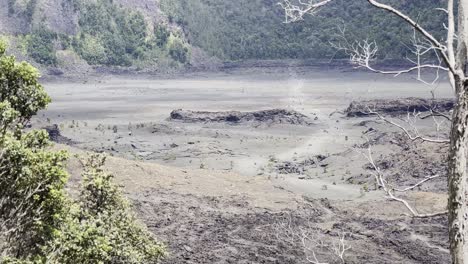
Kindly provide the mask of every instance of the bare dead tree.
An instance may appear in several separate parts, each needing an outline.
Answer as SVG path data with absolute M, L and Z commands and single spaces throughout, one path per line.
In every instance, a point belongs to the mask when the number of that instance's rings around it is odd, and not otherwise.
M 468 0 L 447 0 L 447 9 L 439 9 L 447 14 L 447 37 L 445 41 L 440 41 L 414 19 L 390 5 L 381 3 L 377 0 L 366 0 L 370 5 L 385 11 L 401 19 L 402 23 L 411 26 L 420 38 L 415 45 L 416 59 L 428 52 L 434 52 L 439 60 L 439 64 L 423 64 L 419 59 L 413 60 L 415 66 L 397 71 L 387 72 L 376 69 L 370 64 L 378 50 L 377 45 L 370 41 L 361 41 L 345 48 L 353 63 L 358 66 L 366 68 L 374 72 L 393 74 L 397 76 L 401 74 L 416 71 L 420 73 L 422 69 L 430 68 L 447 72 L 456 100 L 454 110 L 450 118 L 451 124 L 449 143 L 448 164 L 448 210 L 450 251 L 453 264 L 468 264 L 468 179 L 467 175 L 468 113 L 468 79 L 467 75 L 468 57 Z M 305 15 L 314 14 L 333 0 L 283 0 L 281 4 L 285 12 L 286 22 L 296 22 L 302 20 Z M 426 139 L 417 136 L 416 139 Z
M 274 225 L 276 238 L 280 241 L 289 243 L 294 245 L 298 245 L 304 251 L 305 257 L 307 262 L 313 264 L 321 264 L 338 263 L 342 264 L 346 263 L 346 254 L 351 248 L 347 240 L 347 233 L 335 232 L 333 236 L 328 236 L 324 235 L 324 232 L 313 223 L 308 222 L 303 226 L 295 225 L 291 218 L 290 214 L 282 220 Z M 327 257 L 328 261 L 324 260 Z
M 315 0 L 299 1 L 296 5 L 293 1 L 287 0 L 282 1 L 284 2 L 279 3 L 283 8 L 285 12 L 285 19 L 286 23 L 301 21 L 306 14 L 313 14 L 321 7 L 334 0 L 321 0 L 319 1 Z
M 421 112 L 407 113 L 407 118 L 405 121 L 406 126 L 388 118 L 375 111 L 368 108 L 368 114 L 378 116 L 378 118 L 387 123 L 401 130 L 410 140 L 441 144 L 447 144 L 451 141 L 447 138 L 436 137 L 431 137 L 421 134 L 415 122 L 416 119 L 425 119 L 430 117 L 431 115 L 421 116 Z M 440 131 L 441 123 L 435 117 L 436 114 L 432 114 L 433 119 L 434 117 L 433 121 L 436 126 L 436 131 L 438 132 Z M 444 116 L 444 114 L 440 114 Z
M 416 142 L 423 142 L 435 144 L 441 144 L 446 145 L 450 143 L 442 128 L 446 121 L 450 121 L 450 117 L 443 113 L 440 113 L 436 110 L 432 108 L 428 109 L 429 114 L 423 115 L 420 111 L 408 112 L 405 119 L 390 118 L 383 115 L 367 106 L 364 113 L 368 115 L 375 115 L 382 121 L 402 131 L 405 136 L 410 140 Z M 416 183 L 406 187 L 401 187 L 395 186 L 389 182 L 388 177 L 384 171 L 378 166 L 373 157 L 371 140 L 367 139 L 367 148 L 364 152 L 359 148 L 355 148 L 354 151 L 356 151 L 368 161 L 373 170 L 373 174 L 377 185 L 385 193 L 387 198 L 393 201 L 399 202 L 405 206 L 410 213 L 410 216 L 418 218 L 425 218 L 446 215 L 448 211 L 437 212 L 421 214 L 404 198 L 396 193 L 405 193 L 415 189 L 430 181 L 441 177 L 443 175 L 430 175 Z M 417 125 L 418 120 L 422 120 L 432 118 L 438 137 L 428 136 L 421 133 Z
M 375 73 L 393 75 L 396 77 L 406 73 L 417 72 L 417 80 L 428 85 L 434 85 L 439 80 L 440 76 L 439 72 L 442 71 L 447 72 L 449 69 L 443 66 L 443 62 L 439 55 L 438 50 L 430 43 L 419 38 L 415 29 L 411 41 L 411 45 L 406 45 L 410 55 L 407 55 L 405 59 L 413 66 L 404 69 L 389 71 L 376 68 L 371 64 L 376 60 L 379 49 L 377 43 L 367 39 L 359 41 L 358 40 L 350 41 L 346 34 L 346 30 L 345 27 L 338 27 L 339 31 L 338 42 L 331 42 L 330 45 L 336 49 L 343 52 L 349 56 L 351 64 L 358 68 L 365 68 Z M 431 81 L 427 81 L 423 78 L 422 73 L 424 69 L 434 70 L 435 72 L 434 78 Z M 431 56 L 436 58 L 437 63 L 425 63 L 422 58 Z
M 405 193 L 416 188 L 433 179 L 441 177 L 441 175 L 435 175 L 426 177 L 422 180 L 408 187 L 401 189 L 395 187 L 390 185 L 385 174 L 382 170 L 376 163 L 373 158 L 370 144 L 368 148 L 365 152 L 358 151 L 362 156 L 366 158 L 373 168 L 374 174 L 375 179 L 378 186 L 386 193 L 386 197 L 391 200 L 398 202 L 404 205 L 411 214 L 410 216 L 418 218 L 424 218 L 438 216 L 447 214 L 447 211 L 438 212 L 422 214 L 420 213 L 405 199 L 395 193 Z

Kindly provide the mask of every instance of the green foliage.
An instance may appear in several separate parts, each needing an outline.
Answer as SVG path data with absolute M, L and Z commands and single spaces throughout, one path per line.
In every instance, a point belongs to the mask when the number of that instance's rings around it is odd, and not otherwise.
M 73 36 L 72 38 L 71 36 L 61 33 L 63 34 L 56 34 L 58 35 L 58 39 L 60 42 L 60 43 L 65 50 L 73 48 L 72 47 Z
M 75 49 L 77 50 L 81 57 L 89 63 L 94 65 L 99 64 L 107 63 L 106 51 L 104 47 L 101 43 L 99 39 L 90 35 L 82 34 L 79 39 L 75 38 L 72 43 Z
M 5 53 L 7 48 L 6 41 L 0 39 L 0 57 L 3 57 Z
M 5 55 L 5 51 L 6 47 L 5 43 L 0 41 L 0 102 L 6 103 L 10 104 L 13 109 L 19 113 L 19 121 L 23 123 L 28 120 L 40 110 L 46 107 L 50 101 L 50 97 L 46 93 L 43 87 L 38 82 L 39 72 L 31 65 L 25 62 L 17 63 L 15 57 Z
M 86 163 L 78 206 L 72 213 L 59 239 L 49 246 L 50 250 L 61 252 L 58 263 L 96 263 L 100 262 L 105 263 L 156 263 L 165 254 L 163 246 L 155 242 L 150 233 L 139 223 L 134 215 L 128 202 L 123 196 L 120 188 L 112 182 L 113 176 L 103 171 L 102 167 L 105 160 L 104 156 L 92 155 Z
M 66 152 L 50 152 L 45 149 L 49 144 L 47 132 L 43 131 L 31 131 L 27 133 L 20 132 L 24 123 L 40 110 L 46 107 L 50 100 L 43 88 L 37 81 L 38 75 L 37 70 L 27 63 L 17 63 L 14 57 L 5 55 L 5 46 L 3 42 L 0 46 L 0 146 L 1 150 L 0 169 L 0 190 L 2 190 L 0 197 L 0 215 L 1 231 L 5 232 L 4 238 L 8 243 L 8 251 L 13 255 L 19 255 L 28 256 L 38 254 L 41 250 L 41 246 L 51 239 L 59 227 L 60 216 L 64 211 L 65 196 L 64 188 L 68 174 L 64 170 L 63 162 L 66 158 Z
M 22 131 L 24 123 L 40 110 L 46 107 L 51 100 L 37 81 L 37 70 L 27 63 L 17 63 L 14 57 L 5 55 L 5 44 L 0 41 L 0 202 L 0 249 L 2 253 L 0 263 L 30 264 L 55 263 L 67 264 L 80 263 L 155 263 L 165 254 L 164 247 L 155 240 L 142 224 L 138 222 L 129 204 L 118 187 L 112 183 L 113 177 L 102 170 L 104 158 L 92 155 L 85 167 L 79 200 L 73 200 L 64 189 L 69 176 L 64 167 L 68 156 L 65 151 L 54 152 L 49 149 L 50 143 L 47 132 L 40 130 L 33 130 L 26 133 Z
M 165 46 L 170 36 L 170 31 L 168 30 L 166 25 L 165 25 L 159 24 L 161 25 L 156 25 L 154 28 L 154 42 L 157 46 L 161 48 Z
M 152 63 L 166 64 L 165 61 L 171 61 L 166 65 L 188 63 L 189 47 L 180 37 L 181 43 L 177 42 L 172 46 L 167 46 L 171 33 L 166 24 L 156 24 L 152 31 L 147 24 L 145 18 L 141 12 L 124 8 L 118 5 L 112 0 L 97 0 L 93 1 L 71 0 L 62 0 L 62 8 L 72 8 L 78 14 L 78 31 L 76 35 L 56 34 L 53 28 L 48 28 L 43 21 L 35 24 L 33 18 L 36 12 L 38 0 L 8 0 L 8 6 L 10 14 L 22 19 L 31 26 L 31 32 L 24 36 L 18 36 L 24 40 L 22 44 L 26 54 L 39 64 L 50 66 L 56 66 L 58 62 L 56 54 L 57 49 L 68 49 L 73 50 L 83 59 L 92 65 L 125 66 L 139 65 L 144 67 Z
M 65 205 L 67 201 L 66 194 L 64 190 L 65 184 L 68 177 L 63 164 L 67 156 L 65 152 L 50 152 L 45 148 L 49 145 L 47 132 L 43 131 L 33 131 L 26 134 L 22 134 L 19 138 L 11 135 L 4 135 L 1 144 L 3 154 L 0 163 L 0 174 L 3 175 L 0 184 L 2 191 L 2 198 L 8 197 L 0 206 L 0 220 L 8 232 L 6 236 L 8 243 L 8 252 L 13 256 L 33 256 L 40 255 L 42 250 L 41 246 L 53 239 L 55 234 L 60 228 L 61 216 L 66 213 Z
M 169 37 L 168 44 L 168 50 L 170 55 L 172 59 L 183 64 L 189 62 L 189 49 L 187 46 L 181 39 L 172 35 Z
M 379 59 L 401 59 L 408 54 L 407 46 L 413 33 L 411 28 L 394 16 L 371 6 L 366 0 L 337 0 L 333 1 L 313 16 L 308 16 L 301 22 L 289 24 L 284 23 L 284 14 L 277 0 L 160 0 L 160 6 L 169 19 L 169 23 L 176 23 L 182 28 L 182 32 L 172 32 L 166 24 L 156 24 L 151 31 L 140 11 L 125 9 L 112 0 L 63 0 L 62 5 L 68 5 L 76 11 L 79 21 L 78 33 L 74 35 L 56 35 L 43 25 L 34 24 L 33 17 L 37 17 L 37 0 L 8 0 L 9 15 L 23 16 L 33 29 L 27 40 L 27 52 L 36 62 L 46 65 L 55 65 L 57 61 L 55 49 L 60 47 L 59 42 L 64 49 L 72 49 L 82 58 L 92 65 L 127 66 L 145 67 L 152 63 L 160 65 L 180 65 L 189 63 L 191 45 L 199 47 L 213 55 L 225 60 L 298 58 L 307 59 L 344 58 L 345 54 L 336 51 L 329 43 L 339 41 L 338 27 L 345 28 L 350 41 L 367 38 L 376 41 L 379 47 Z M 447 5 L 443 0 L 414 1 L 406 0 L 395 0 L 387 2 L 413 17 L 438 38 L 442 39 L 444 32 L 445 13 L 435 9 Z M 171 35 L 175 35 L 180 41 L 170 42 Z
M 11 104 L 7 101 L 5 101 L 0 103 L 0 131 L 1 135 L 5 135 L 8 128 L 14 130 L 15 128 L 16 127 L 12 126 L 13 122 L 18 118 L 19 114 L 19 112 L 14 110 L 11 106 Z
M 308 58 L 329 58 L 335 56 L 340 57 L 344 54 L 335 54 L 336 50 L 330 46 L 330 42 L 337 41 L 338 26 L 345 26 L 350 40 L 368 38 L 377 42 L 380 48 L 380 58 L 385 59 L 400 58 L 406 54 L 406 47 L 413 33 L 409 26 L 404 25 L 401 20 L 385 12 L 372 7 L 366 0 L 336 0 L 320 10 L 315 16 L 307 16 L 304 21 L 290 24 L 284 24 L 284 14 L 277 0 L 240 0 L 236 1 L 214 0 L 161 0 L 161 7 L 173 22 L 180 24 L 184 29 L 191 44 L 198 46 L 211 54 L 224 59 L 233 60 L 251 59 Z M 445 14 L 434 9 L 447 5 L 441 0 L 420 1 L 396 0 L 390 3 L 414 17 L 427 28 L 438 35 L 443 34 L 444 30 Z
M 54 47 L 54 43 L 57 39 L 57 34 L 47 29 L 46 27 L 42 25 L 34 29 L 28 37 L 27 44 L 27 51 L 30 56 L 37 62 L 41 64 L 48 65 L 56 65 L 57 62 L 56 51 Z
M 74 39 L 73 46 L 82 57 L 91 64 L 97 64 L 127 66 L 132 65 L 134 61 L 142 58 L 151 46 L 147 41 L 148 37 L 147 32 L 147 25 L 143 16 L 140 12 L 135 12 L 125 9 L 117 7 L 112 1 L 106 0 L 100 0 L 93 2 L 86 2 L 81 5 L 81 16 L 79 22 L 81 29 L 81 34 Z

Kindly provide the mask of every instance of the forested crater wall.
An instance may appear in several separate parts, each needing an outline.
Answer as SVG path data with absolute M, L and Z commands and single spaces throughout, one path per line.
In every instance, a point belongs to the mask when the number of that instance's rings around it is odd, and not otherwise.
M 276 0 L 241 0 L 237 1 L 213 0 L 0 0 L 0 33 L 9 39 L 11 52 L 18 56 L 32 59 L 39 66 L 73 70 L 75 65 L 131 67 L 135 69 L 157 69 L 178 68 L 219 61 L 269 60 L 284 59 L 314 60 L 335 58 L 342 59 L 347 56 L 333 48 L 330 43 L 343 41 L 343 32 L 349 41 L 366 38 L 377 43 L 379 50 L 376 58 L 383 61 L 401 59 L 408 55 L 407 47 L 414 32 L 408 27 L 400 26 L 398 19 L 382 11 L 375 10 L 364 0 L 349 1 L 339 0 L 323 9 L 315 16 L 310 16 L 300 23 L 285 24 L 283 11 Z M 438 37 L 442 37 L 445 32 L 443 25 L 446 19 L 444 13 L 435 9 L 446 4 L 441 0 L 420 1 L 398 0 L 390 3 L 417 18 L 421 23 Z

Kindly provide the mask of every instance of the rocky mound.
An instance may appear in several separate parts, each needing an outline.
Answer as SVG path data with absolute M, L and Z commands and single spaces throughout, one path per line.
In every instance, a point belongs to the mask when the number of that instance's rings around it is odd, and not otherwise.
M 316 156 L 300 161 L 275 161 L 276 163 L 274 167 L 274 171 L 280 174 L 295 174 L 302 175 L 306 174 L 306 173 L 309 168 L 326 167 L 328 166 L 328 163 L 324 162 L 327 158 L 326 156 L 322 155 L 316 155 Z
M 376 164 L 382 171 L 389 182 L 396 188 L 410 187 L 428 177 L 437 175 L 442 176 L 426 182 L 415 190 L 421 191 L 439 193 L 447 193 L 447 179 L 445 176 L 447 173 L 447 161 L 448 145 L 444 144 L 428 144 L 412 141 L 403 132 L 387 132 L 375 129 L 370 133 L 368 133 L 369 141 L 355 146 L 356 149 L 366 150 L 371 145 L 375 147 L 380 145 L 393 150 L 388 153 L 377 155 L 373 157 Z M 369 173 L 357 174 L 347 179 L 351 183 L 364 184 L 376 189 L 374 174 L 374 167 L 369 163 L 363 167 Z
M 405 114 L 409 112 L 429 112 L 431 109 L 440 112 L 447 112 L 453 109 L 455 103 L 454 99 L 434 99 L 412 98 L 404 98 L 400 99 L 392 99 L 388 100 L 384 99 L 379 99 L 360 101 L 353 101 L 345 111 L 346 115 L 349 117 L 369 116 L 369 109 L 382 114 L 393 115 L 398 115 Z
M 312 121 L 309 117 L 293 110 L 277 109 L 248 112 L 233 111 L 219 112 L 194 111 L 178 109 L 171 112 L 170 116 L 170 120 L 174 120 L 192 123 L 207 123 L 214 122 L 219 123 L 240 124 L 245 123 L 268 124 L 266 125 L 279 124 L 304 125 L 311 125 Z
M 57 124 L 53 124 L 53 125 L 45 127 L 44 128 L 49 135 L 50 140 L 57 143 L 62 144 L 70 145 L 76 142 L 66 137 L 61 134 L 60 129 Z

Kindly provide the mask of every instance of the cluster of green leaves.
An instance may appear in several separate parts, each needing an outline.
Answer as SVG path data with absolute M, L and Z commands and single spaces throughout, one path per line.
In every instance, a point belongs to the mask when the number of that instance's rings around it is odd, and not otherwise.
M 185 64 L 189 62 L 189 49 L 187 45 L 179 38 L 175 37 L 171 35 L 168 40 L 168 50 L 169 54 L 173 60 L 177 61 L 183 64 Z
M 102 170 L 106 157 L 93 154 L 86 163 L 79 200 L 71 212 L 62 233 L 49 246 L 52 250 L 61 252 L 60 263 L 74 263 L 78 260 L 83 260 L 78 263 L 156 263 L 165 254 L 164 249 L 160 244 L 154 242 L 152 237 L 138 221 L 135 216 L 130 210 L 130 204 L 123 196 L 119 187 L 113 183 L 113 176 Z
M 44 25 L 40 25 L 32 30 L 31 34 L 26 37 L 27 45 L 27 51 L 30 56 L 37 62 L 44 65 L 57 65 L 57 60 L 56 51 L 54 45 L 57 39 L 57 34 L 52 31 L 47 29 Z
M 132 64 L 132 60 L 140 58 L 146 48 L 146 38 L 147 26 L 143 16 L 140 12 L 133 12 L 116 6 L 112 1 L 106 0 L 101 0 L 93 2 L 82 2 L 79 23 L 82 32 L 74 39 L 73 46 L 80 55 L 91 64 L 99 64 L 128 66 Z
M 19 255 L 39 254 L 40 249 L 38 245 L 45 244 L 57 229 L 57 216 L 62 213 L 65 196 L 63 190 L 67 174 L 60 168 L 65 156 L 63 152 L 54 153 L 43 150 L 48 145 L 47 134 L 43 131 L 34 131 L 22 134 L 21 130 L 26 122 L 41 109 L 45 107 L 50 101 L 42 86 L 37 82 L 38 74 L 37 70 L 27 63 L 17 63 L 14 57 L 5 55 L 5 44 L 0 41 L 0 125 L 1 129 L 0 140 L 1 157 L 0 162 L 0 190 L 0 223 L 1 231 L 6 231 L 6 237 L 10 243 L 8 249 L 9 251 Z
M 336 0 L 320 10 L 316 15 L 306 17 L 304 21 L 290 24 L 284 24 L 284 13 L 277 0 L 242 0 L 236 1 L 214 0 L 161 0 L 161 7 L 172 21 L 182 25 L 191 43 L 221 58 L 232 60 L 255 59 L 300 58 L 329 58 L 336 55 L 336 50 L 330 46 L 330 42 L 340 41 L 338 27 L 346 27 L 346 32 L 351 40 L 368 38 L 377 42 L 380 49 L 380 59 L 397 59 L 404 55 L 412 34 L 410 27 L 404 26 L 399 19 L 385 12 L 370 6 L 366 0 Z M 435 10 L 436 7 L 442 7 L 446 4 L 441 0 L 416 1 L 404 0 L 387 1 L 387 2 L 411 15 L 437 35 L 444 34 L 443 23 L 447 18 L 443 12 Z
M 134 61 L 148 59 L 155 49 L 181 63 L 187 63 L 189 51 L 188 47 L 184 42 L 169 31 L 165 25 L 161 24 L 155 26 L 153 34 L 148 34 L 148 26 L 143 15 L 137 11 L 133 11 L 119 7 L 110 0 L 100 0 L 96 1 L 84 2 L 78 7 L 81 15 L 79 21 L 81 32 L 74 39 L 72 45 L 81 57 L 85 59 L 88 63 L 93 64 L 128 66 L 132 65 Z M 173 42 L 169 42 L 171 34 L 173 38 L 177 38 Z
M 141 12 L 120 7 L 111 0 L 82 1 L 76 0 L 63 0 L 62 5 L 70 5 L 79 16 L 79 32 L 75 35 L 58 34 L 41 22 L 37 25 L 32 19 L 36 10 L 37 0 L 27 0 L 19 12 L 17 0 L 9 0 L 8 5 L 10 13 L 27 20 L 31 27 L 30 33 L 25 36 L 25 46 L 27 54 L 38 63 L 49 66 L 57 66 L 58 61 L 56 55 L 57 49 L 72 49 L 82 58 L 92 65 L 129 66 L 144 62 L 153 63 L 160 59 L 172 60 L 176 65 L 188 63 L 190 54 L 189 46 L 181 35 L 170 31 L 166 24 L 156 24 L 153 31 L 149 30 L 149 26 Z
M 171 33 L 166 26 L 159 24 L 160 25 L 155 25 L 154 30 L 154 44 L 160 48 L 164 48 L 168 41 L 168 40 L 171 35 Z
M 43 88 L 38 82 L 38 71 L 28 63 L 17 63 L 14 57 L 5 55 L 6 45 L 0 41 L 0 230 L 0 249 L 2 253 L 0 263 L 34 264 L 39 263 L 59 263 L 63 264 L 82 263 L 156 263 L 165 253 L 164 247 L 156 241 L 143 225 L 138 222 L 128 202 L 124 197 L 119 187 L 114 184 L 112 175 L 103 171 L 104 157 L 92 155 L 85 165 L 79 199 L 72 199 L 64 189 L 69 177 L 64 167 L 68 154 L 64 151 L 51 151 L 49 138 L 46 132 L 42 130 L 23 131 L 24 126 L 33 115 L 46 107 L 50 100 Z

